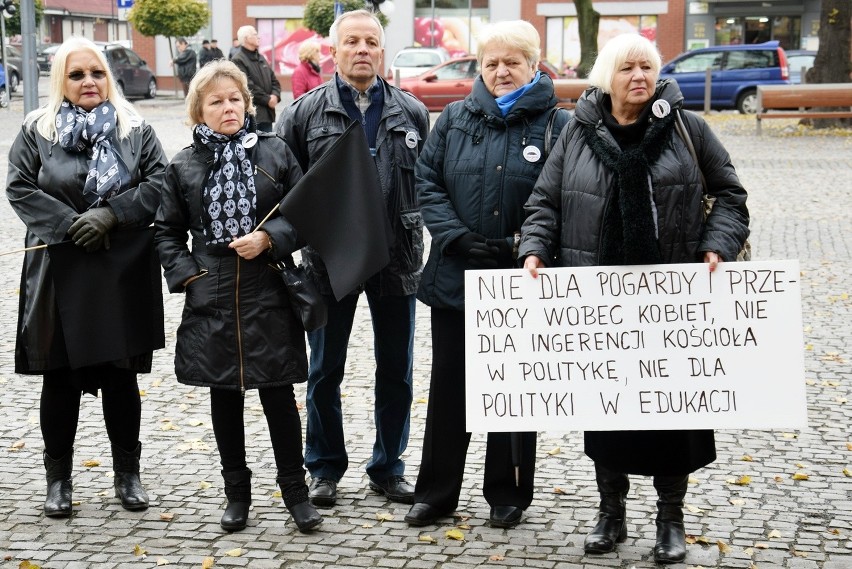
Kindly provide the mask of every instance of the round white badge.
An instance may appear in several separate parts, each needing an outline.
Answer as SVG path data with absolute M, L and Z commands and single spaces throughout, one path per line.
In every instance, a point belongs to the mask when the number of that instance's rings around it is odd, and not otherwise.
M 534 163 L 538 161 L 541 157 L 541 153 L 540 149 L 533 145 L 529 145 L 524 148 L 522 153 L 524 158 L 529 162 Z
M 414 131 L 410 131 L 406 133 L 405 140 L 406 146 L 411 149 L 415 148 L 417 145 L 417 135 Z
M 652 113 L 658 118 L 662 118 L 666 116 L 670 113 L 671 109 L 670 105 L 667 101 L 662 99 L 659 99 L 652 104 Z
M 258 138 L 257 134 L 253 133 L 248 133 L 242 140 L 242 144 L 244 148 L 250 148 L 254 146 L 257 142 Z

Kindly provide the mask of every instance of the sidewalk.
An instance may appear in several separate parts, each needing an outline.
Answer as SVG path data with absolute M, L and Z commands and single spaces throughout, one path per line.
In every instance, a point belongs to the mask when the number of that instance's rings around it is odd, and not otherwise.
M 249 466 L 254 472 L 254 502 L 248 529 L 230 535 L 218 527 L 224 501 L 206 390 L 178 385 L 173 376 L 173 348 L 184 297 L 165 293 L 167 347 L 155 355 L 153 373 L 143 376 L 142 479 L 152 499 L 147 512 L 125 512 L 113 496 L 111 460 L 99 402 L 84 396 L 75 454 L 75 514 L 68 520 L 45 519 L 41 512 L 45 488 L 38 414 L 40 378 L 14 375 L 13 361 L 21 255 L 0 256 L 0 415 L 0 569 L 18 568 L 25 559 L 44 568 L 151 568 L 160 565 L 197 569 L 208 556 L 217 567 L 308 568 L 386 567 L 411 569 L 493 567 L 572 568 L 576 567 L 649 568 L 653 563 L 655 495 L 649 478 L 633 477 L 628 506 L 628 538 L 614 554 L 585 556 L 582 541 L 596 518 L 597 498 L 591 461 L 582 454 L 582 433 L 539 433 L 537 455 L 536 496 L 521 525 L 508 531 L 487 526 L 488 510 L 481 489 L 485 437 L 475 434 L 470 447 L 465 483 L 455 523 L 411 529 L 402 520 L 409 506 L 390 503 L 368 489 L 364 471 L 372 446 L 372 339 L 366 303 L 359 305 L 343 390 L 350 467 L 339 486 L 339 500 L 316 533 L 300 535 L 275 492 L 275 470 L 264 417 L 256 393 L 248 395 L 246 409 Z M 709 120 L 729 151 L 750 197 L 754 258 L 801 260 L 809 428 L 800 432 L 758 431 L 717 433 L 718 461 L 695 474 L 687 497 L 686 528 L 690 538 L 686 563 L 673 567 L 839 569 L 852 568 L 852 408 L 850 402 L 852 327 L 852 230 L 852 135 L 794 135 L 786 131 L 793 123 L 777 120 L 756 138 L 753 118 L 717 112 Z M 405 456 L 409 480 L 416 479 L 428 398 L 430 347 L 428 308 L 418 304 L 414 399 L 410 444 Z M 157 131 L 169 157 L 191 141 L 190 130 L 184 124 L 183 101 L 166 96 L 138 103 L 141 112 Z M 0 109 L 0 180 L 6 180 L 8 147 L 18 132 L 23 113 L 17 96 L 10 110 Z M 4 251 L 22 247 L 23 228 L 2 193 L 0 197 L 0 235 Z M 747 486 L 730 483 L 745 474 L 752 478 Z M 773 377 L 754 378 L 772 389 Z M 451 529 L 459 529 L 462 541 L 446 535 Z M 796 472 L 808 474 L 808 480 L 793 480 Z M 304 387 L 297 387 L 297 399 L 304 402 Z

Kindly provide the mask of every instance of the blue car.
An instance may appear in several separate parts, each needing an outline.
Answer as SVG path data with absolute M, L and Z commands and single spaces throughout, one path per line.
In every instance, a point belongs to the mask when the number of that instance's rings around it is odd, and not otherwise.
M 4 66 L 0 62 L 0 107 L 4 108 L 9 106 L 9 98 L 6 87 L 6 74 Z
M 711 92 L 711 109 L 735 109 L 744 114 L 756 113 L 757 99 L 756 89 L 758 85 L 790 84 L 790 78 L 786 55 L 777 40 L 760 44 L 727 45 L 696 49 L 680 55 L 662 67 L 660 78 L 672 78 L 676 80 L 684 96 L 684 106 L 688 108 L 704 108 L 706 73 L 710 68 Z

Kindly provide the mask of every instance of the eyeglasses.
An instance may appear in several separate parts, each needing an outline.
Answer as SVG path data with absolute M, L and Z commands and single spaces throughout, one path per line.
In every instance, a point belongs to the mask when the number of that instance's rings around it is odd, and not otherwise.
M 67 75 L 70 80 L 75 81 L 82 81 L 88 74 L 93 80 L 97 81 L 105 79 L 107 74 L 105 70 L 95 70 L 88 73 L 81 71 L 73 71 Z

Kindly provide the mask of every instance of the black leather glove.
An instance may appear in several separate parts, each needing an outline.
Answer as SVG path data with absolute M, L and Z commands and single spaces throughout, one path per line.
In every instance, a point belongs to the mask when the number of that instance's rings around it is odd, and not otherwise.
M 468 231 L 452 242 L 448 248 L 450 253 L 459 255 L 465 257 L 468 267 L 475 269 L 492 269 L 497 268 L 498 264 L 497 257 L 499 253 L 499 249 L 495 246 L 489 245 L 486 238 L 479 234 Z
M 93 252 L 102 248 L 109 249 L 109 231 L 118 224 L 118 220 L 114 212 L 109 206 L 105 206 L 88 210 L 76 217 L 68 231 L 69 237 L 74 241 L 75 245 L 83 247 L 88 252 Z
M 486 243 L 490 246 L 496 247 L 498 250 L 497 259 L 499 266 L 505 268 L 514 266 L 515 264 L 513 257 L 512 247 L 507 239 L 503 238 L 497 239 L 487 239 Z

